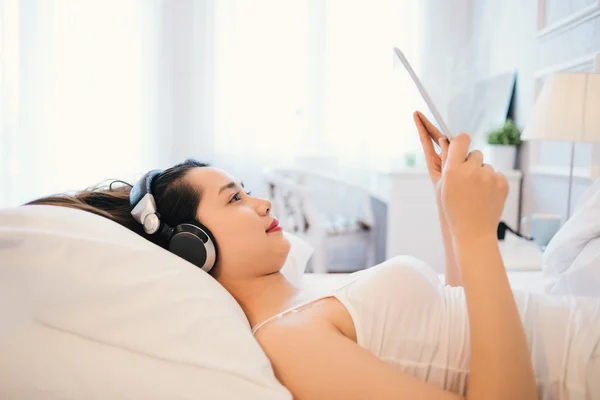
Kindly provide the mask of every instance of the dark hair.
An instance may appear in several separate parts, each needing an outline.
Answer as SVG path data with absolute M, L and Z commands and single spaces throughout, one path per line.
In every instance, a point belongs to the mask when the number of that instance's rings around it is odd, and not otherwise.
M 160 235 L 149 235 L 144 232 L 143 227 L 133 218 L 129 201 L 129 195 L 132 185 L 119 180 L 113 180 L 108 184 L 97 186 L 80 191 L 72 195 L 66 194 L 61 194 L 45 197 L 28 202 L 23 205 L 48 205 L 68 207 L 90 212 L 104 217 L 116 222 L 163 248 L 167 248 L 168 242 Z M 175 226 L 181 223 L 196 221 L 196 213 L 202 195 L 201 191 L 187 183 L 183 178 L 193 168 L 210 166 L 207 164 L 191 159 L 187 160 L 168 169 L 159 174 L 153 181 L 152 190 L 161 220 L 171 226 Z M 119 186 L 114 185 L 121 182 Z

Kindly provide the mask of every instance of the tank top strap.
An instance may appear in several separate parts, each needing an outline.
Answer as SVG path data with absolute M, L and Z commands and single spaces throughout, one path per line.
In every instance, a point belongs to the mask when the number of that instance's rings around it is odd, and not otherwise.
M 309 304 L 325 298 L 335 297 L 336 293 L 357 280 L 359 276 L 367 270 L 360 270 L 349 275 L 341 284 L 336 287 L 331 288 L 327 289 L 324 293 L 316 295 L 307 300 L 302 302 L 272 316 L 260 322 L 253 327 L 251 331 L 253 335 L 262 327 L 266 324 L 278 318 L 281 318 L 290 313 L 294 312 L 303 307 Z
M 329 294 L 324 294 L 307 300 L 293 306 L 266 319 L 259 323 L 255 325 L 252 329 L 252 333 L 253 335 L 262 327 L 266 324 L 278 318 L 281 318 L 289 313 L 294 312 L 303 307 L 311 303 L 315 302 L 319 300 L 333 296 L 333 293 L 327 293 Z

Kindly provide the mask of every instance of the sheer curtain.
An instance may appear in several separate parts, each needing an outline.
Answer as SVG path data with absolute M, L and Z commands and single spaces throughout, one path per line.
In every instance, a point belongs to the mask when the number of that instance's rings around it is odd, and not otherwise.
M 13 203 L 16 192 L 16 177 L 19 166 L 17 162 L 15 148 L 18 143 L 19 89 L 18 85 L 19 77 L 19 48 L 18 43 L 19 21 L 19 13 L 18 0 L 0 0 L 0 207 Z
M 294 1 L 262 0 L 255 1 L 233 0 L 217 0 L 215 18 L 214 142 L 215 162 L 244 180 L 247 185 L 260 194 L 262 168 L 269 164 L 277 164 L 291 160 L 298 154 L 303 154 L 319 144 L 313 131 L 308 128 L 311 116 L 307 110 L 315 82 L 314 77 L 311 73 L 311 50 L 309 40 L 310 29 L 320 29 L 309 25 L 309 0 Z
M 144 6 L 144 0 L 115 1 L 37 0 L 2 0 L 2 24 L 3 52 L 0 61 L 3 65 L 1 145 L 2 167 L 0 205 L 17 205 L 38 196 L 84 188 L 109 178 L 121 177 L 125 179 L 135 175 L 154 159 L 154 136 L 142 134 L 145 127 L 155 125 L 143 120 L 151 108 L 144 96 L 154 73 L 147 68 L 149 58 L 148 33 L 153 32 L 151 7 Z
M 418 72 L 419 67 L 418 58 L 419 22 L 418 1 L 408 0 L 382 0 L 370 2 L 349 2 L 331 0 L 326 2 L 324 70 L 324 148 L 328 154 L 336 154 L 341 164 L 366 169 L 384 169 L 403 157 L 404 153 L 416 151 L 418 143 L 411 117 L 417 94 L 407 74 L 395 59 L 392 48 L 399 47 L 409 59 Z
M 417 0 L 381 0 L 370 2 L 351 2 L 340 0 L 302 0 L 291 2 L 260 0 L 249 2 L 238 0 L 217 0 L 215 67 L 215 153 L 223 159 L 235 159 L 248 165 L 259 163 L 274 164 L 293 163 L 296 157 L 334 157 L 340 165 L 371 169 L 387 167 L 404 153 L 417 150 L 418 141 L 410 118 L 416 90 L 404 90 L 410 81 L 397 79 L 402 74 L 394 60 L 392 47 L 399 46 L 418 68 L 419 10 Z
M 1 0 L 0 95 L 0 206 L 16 205 L 46 194 L 81 189 L 110 178 L 134 179 L 150 168 L 163 168 L 192 156 L 232 171 L 256 188 L 260 185 L 263 166 L 296 162 L 300 158 L 331 157 L 337 163 L 359 169 L 378 168 L 416 148 L 416 136 L 410 120 L 410 100 L 416 92 L 410 82 L 397 85 L 392 46 L 400 46 L 418 68 L 418 0 L 378 0 L 367 3 L 338 0 L 177 0 Z

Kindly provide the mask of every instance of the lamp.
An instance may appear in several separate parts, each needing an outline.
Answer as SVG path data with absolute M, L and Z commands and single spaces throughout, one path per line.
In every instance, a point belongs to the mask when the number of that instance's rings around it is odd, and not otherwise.
M 543 140 L 571 142 L 571 154 L 567 211 L 567 220 L 570 216 L 575 143 L 579 142 L 594 143 L 600 143 L 600 73 L 563 72 L 553 74 L 548 77 L 538 97 L 530 118 L 521 136 L 521 140 Z

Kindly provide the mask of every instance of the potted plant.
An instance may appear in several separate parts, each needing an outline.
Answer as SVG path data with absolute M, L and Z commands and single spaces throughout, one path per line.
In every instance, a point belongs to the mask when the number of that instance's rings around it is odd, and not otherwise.
M 487 137 L 488 149 L 489 163 L 499 170 L 511 170 L 514 168 L 517 148 L 521 142 L 520 136 L 521 132 L 520 131 L 511 119 L 507 119 L 503 126 L 490 132 Z

